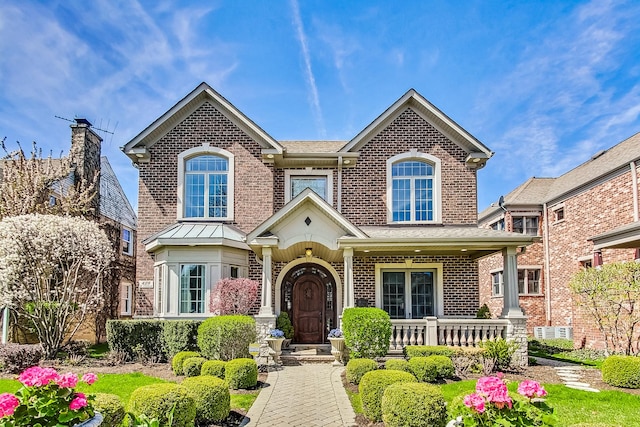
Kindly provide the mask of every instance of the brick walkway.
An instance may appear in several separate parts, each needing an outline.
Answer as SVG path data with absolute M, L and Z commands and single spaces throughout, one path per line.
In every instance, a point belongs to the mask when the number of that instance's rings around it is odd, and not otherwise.
M 310 364 L 297 366 L 286 366 L 277 371 L 270 372 L 267 381 L 269 386 L 263 389 L 247 414 L 248 422 L 247 427 L 280 426 L 313 426 L 350 427 L 355 425 L 355 415 L 342 384 L 340 376 L 345 367 L 335 367 L 329 364 Z

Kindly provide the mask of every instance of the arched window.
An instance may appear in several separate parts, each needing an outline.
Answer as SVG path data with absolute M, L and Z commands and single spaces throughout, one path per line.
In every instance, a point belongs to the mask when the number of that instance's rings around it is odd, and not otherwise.
M 413 152 L 397 155 L 387 160 L 387 187 L 388 221 L 392 223 L 436 223 L 441 221 L 440 214 L 440 160 L 428 154 Z
M 183 218 L 229 219 L 233 219 L 233 155 L 225 150 L 213 147 L 202 146 L 185 151 L 178 156 L 179 173 L 178 192 L 178 217 Z

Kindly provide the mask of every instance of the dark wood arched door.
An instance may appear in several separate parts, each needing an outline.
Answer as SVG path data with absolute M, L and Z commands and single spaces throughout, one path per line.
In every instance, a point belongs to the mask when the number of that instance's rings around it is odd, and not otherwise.
M 320 343 L 324 341 L 325 308 L 326 302 L 326 293 L 325 286 L 318 276 L 308 273 L 299 277 L 295 282 L 293 286 L 293 310 L 294 338 L 295 342 L 300 343 Z

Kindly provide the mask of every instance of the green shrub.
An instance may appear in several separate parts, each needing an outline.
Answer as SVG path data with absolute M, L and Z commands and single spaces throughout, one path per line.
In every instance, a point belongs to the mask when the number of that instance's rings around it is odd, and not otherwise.
M 202 366 L 207 360 L 202 357 L 191 357 L 184 360 L 183 367 L 183 372 L 185 376 L 190 377 L 195 377 L 200 375 Z
M 198 320 L 169 320 L 164 322 L 162 333 L 162 337 L 163 347 L 168 358 L 170 359 L 179 352 L 184 351 L 198 351 L 197 342 L 197 336 L 198 328 L 202 321 Z
M 381 402 L 385 389 L 392 384 L 402 382 L 416 382 L 416 378 L 410 373 L 392 370 L 377 370 L 368 372 L 362 377 L 359 386 L 359 391 L 365 416 L 371 420 L 376 422 L 381 421 L 382 417 Z
M 391 359 L 386 361 L 385 365 L 385 369 L 390 370 L 395 370 L 407 372 L 411 373 L 411 370 L 408 361 L 407 361 L 403 359 Z
M 226 363 L 225 372 L 225 378 L 231 389 L 246 389 L 255 387 L 257 384 L 257 364 L 253 359 L 247 358 L 241 358 L 237 359 L 233 359 Z
M 412 374 L 421 382 L 432 382 L 446 378 L 452 378 L 454 374 L 454 368 L 452 360 L 446 356 L 434 355 L 433 356 L 423 357 L 415 357 L 410 359 L 408 363 Z
M 634 356 L 613 355 L 607 358 L 603 363 L 601 368 L 603 381 L 612 386 L 635 389 L 640 388 L 640 357 Z
M 454 354 L 450 357 L 453 363 L 456 377 L 465 378 L 471 373 L 481 373 L 488 376 L 493 370 L 493 360 L 485 357 L 485 349 L 478 347 L 460 347 L 455 349 Z
M 385 426 L 392 427 L 444 427 L 448 420 L 446 403 L 439 387 L 433 385 L 421 383 L 404 383 L 400 382 L 388 386 L 383 394 L 381 406 L 382 416 Z
M 363 375 L 370 371 L 377 370 L 378 366 L 377 362 L 371 359 L 350 359 L 346 366 L 346 378 L 349 382 L 353 384 L 358 385 Z
M 186 387 L 189 394 L 194 400 L 196 405 L 196 421 L 201 424 L 224 420 L 228 417 L 230 410 L 230 395 L 227 383 L 222 379 L 211 376 L 198 376 L 200 377 L 187 378 L 182 382 L 182 386 Z
M 256 341 L 256 330 L 255 321 L 251 316 L 237 315 L 226 315 L 224 316 L 215 316 L 204 321 L 198 328 L 198 345 L 201 350 L 202 355 L 209 359 L 231 360 L 237 358 L 247 358 L 251 357 L 249 353 L 249 345 Z
M 278 316 L 276 320 L 276 328 L 282 330 L 286 339 L 293 339 L 294 334 L 294 330 L 290 319 L 287 312 L 282 311 Z
M 39 344 L 23 344 L 7 343 L 0 346 L 0 368 L 6 372 L 16 374 L 32 366 L 38 365 L 43 356 L 42 346 Z
M 200 357 L 201 355 L 200 353 L 192 351 L 184 351 L 178 353 L 172 358 L 171 363 L 173 372 L 177 375 L 184 375 L 183 366 L 186 359 L 194 357 Z
M 165 321 L 153 320 L 107 320 L 106 326 L 107 338 L 110 350 L 118 353 L 124 356 L 125 361 L 132 361 L 137 360 L 157 362 L 163 362 L 167 360 L 163 350 L 159 350 L 159 343 L 162 343 L 162 332 Z
M 185 387 L 177 384 L 167 383 L 160 383 L 137 388 L 131 395 L 129 401 L 128 411 L 136 416 L 145 415 L 150 418 L 157 418 L 162 426 L 166 426 L 168 422 L 168 415 L 173 407 L 173 420 L 172 427 L 188 427 L 193 426 L 196 414 L 196 406 L 194 401 Z
M 365 358 L 382 357 L 386 355 L 388 351 L 392 325 L 388 314 L 380 308 L 346 308 L 343 313 L 342 325 L 346 344 L 350 351 L 351 357 L 358 358 Z
M 491 319 L 491 313 L 489 307 L 486 305 L 488 304 L 484 304 L 477 310 L 476 314 L 476 318 L 481 319 Z
M 201 375 L 208 375 L 223 379 L 225 378 L 225 367 L 227 362 L 222 361 L 218 360 L 209 360 L 204 362 L 201 369 Z
M 519 346 L 517 343 L 500 338 L 493 341 L 486 341 L 479 344 L 485 351 L 484 356 L 494 361 L 494 370 L 501 371 L 505 371 L 510 369 L 512 364 L 512 357 Z
M 122 425 L 126 412 L 123 404 L 118 395 L 106 393 L 95 393 L 95 400 L 93 406 L 103 417 L 102 425 L 107 426 L 118 426 Z
M 451 357 L 456 353 L 456 349 L 450 347 L 444 346 L 405 346 L 403 351 L 405 358 L 410 359 L 414 357 L 426 357 L 434 355 L 440 355 L 444 356 Z

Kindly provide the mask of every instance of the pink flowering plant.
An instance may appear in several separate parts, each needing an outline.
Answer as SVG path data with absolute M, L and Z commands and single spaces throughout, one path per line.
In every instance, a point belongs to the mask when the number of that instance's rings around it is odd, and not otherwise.
M 8 393 L 0 393 L 0 427 L 17 426 L 26 426 L 39 427 L 52 426 L 61 427 L 72 426 L 94 417 L 94 410 L 92 404 L 93 396 L 73 391 L 79 381 L 92 384 L 98 379 L 94 373 L 86 373 L 80 378 L 75 374 L 71 373 L 59 374 L 54 368 L 42 368 L 38 366 L 34 366 L 23 371 L 18 378 L 22 385 L 15 395 Z
M 496 426 L 513 427 L 534 426 L 547 427 L 556 425 L 557 419 L 551 407 L 542 399 L 547 393 L 543 386 L 532 380 L 526 380 L 520 383 L 517 388 L 518 396 L 510 397 L 507 387 L 507 383 L 499 373 L 497 376 L 483 377 L 477 381 L 475 392 L 464 396 L 462 403 L 455 408 L 454 415 L 458 417 L 449 423 L 448 427 L 462 426 L 467 427 L 491 427 Z

